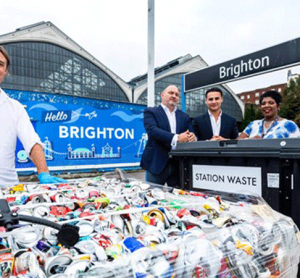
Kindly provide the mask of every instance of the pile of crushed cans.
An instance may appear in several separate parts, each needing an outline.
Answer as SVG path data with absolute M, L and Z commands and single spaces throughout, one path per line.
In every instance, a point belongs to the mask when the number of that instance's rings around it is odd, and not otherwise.
M 0 227 L 0 276 L 5 277 L 50 277 L 54 278 L 75 277 L 89 277 L 182 278 L 186 277 L 205 278 L 211 277 L 224 278 L 288 278 L 297 277 L 300 250 L 299 245 L 300 241 L 299 230 L 291 219 L 274 211 L 259 196 L 231 194 L 218 195 L 210 193 L 186 191 L 147 183 L 130 178 L 126 173 L 118 170 L 114 173 L 91 179 L 70 180 L 68 184 L 42 185 L 35 183 L 27 183 L 8 188 L 1 188 L 0 197 L 6 200 L 13 215 L 23 215 L 32 216 L 76 228 L 79 234 L 78 241 L 72 246 L 65 246 L 59 242 L 58 231 L 52 227 L 39 224 L 30 224 L 23 220 L 9 228 Z

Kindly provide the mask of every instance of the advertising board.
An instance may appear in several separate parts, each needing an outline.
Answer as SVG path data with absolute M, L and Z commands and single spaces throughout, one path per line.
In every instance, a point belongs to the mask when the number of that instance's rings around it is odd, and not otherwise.
M 92 99 L 63 95 L 9 90 L 5 90 L 9 96 L 21 102 L 26 108 L 34 127 L 42 142 L 48 166 L 52 170 L 64 170 L 103 169 L 119 167 L 139 167 L 140 160 L 147 138 L 143 125 L 143 111 L 146 106 L 134 104 L 115 102 Z M 16 167 L 18 172 L 35 170 L 34 165 L 25 152 L 22 144 L 18 141 L 16 155 Z

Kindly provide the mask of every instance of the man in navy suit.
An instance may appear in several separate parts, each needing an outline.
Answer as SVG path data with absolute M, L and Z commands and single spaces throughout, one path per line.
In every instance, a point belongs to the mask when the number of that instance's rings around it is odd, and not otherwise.
M 170 186 L 175 187 L 179 186 L 179 164 L 169 158 L 168 152 L 176 148 L 177 143 L 184 142 L 189 142 L 196 141 L 196 137 L 192 132 L 192 123 L 188 115 L 177 108 L 179 97 L 179 91 L 177 87 L 173 85 L 169 85 L 161 94 L 161 104 L 157 107 L 150 107 L 144 110 L 144 126 L 148 136 L 148 140 L 141 159 L 141 167 L 146 170 L 146 181 L 152 182 L 158 184 L 164 185 L 166 183 Z
M 228 115 L 222 112 L 221 107 L 223 100 L 223 94 L 221 89 L 216 87 L 209 89 L 206 93 L 206 104 L 208 108 L 208 111 L 202 115 L 194 118 L 193 125 L 194 131 L 198 141 L 203 140 L 215 140 L 217 141 L 229 139 L 236 139 L 238 136 L 238 132 L 236 120 Z

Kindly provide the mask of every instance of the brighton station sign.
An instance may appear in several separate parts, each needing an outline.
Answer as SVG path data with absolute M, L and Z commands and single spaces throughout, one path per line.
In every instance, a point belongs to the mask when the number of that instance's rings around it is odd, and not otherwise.
M 187 74 L 184 76 L 185 92 L 213 85 L 222 84 L 231 81 L 233 81 L 263 73 L 269 72 L 283 68 L 296 65 L 300 63 L 300 38 L 298 38 L 256 52 L 222 63 Z

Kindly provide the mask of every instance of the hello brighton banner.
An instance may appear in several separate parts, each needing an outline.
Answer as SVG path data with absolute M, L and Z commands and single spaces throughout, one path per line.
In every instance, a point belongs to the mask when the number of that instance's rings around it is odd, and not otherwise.
M 19 101 L 24 105 L 34 127 L 42 142 L 48 166 L 52 170 L 104 169 L 117 167 L 134 168 L 139 166 L 142 153 L 146 144 L 147 138 L 143 125 L 143 112 L 146 106 L 134 104 L 114 102 L 92 99 L 61 95 L 10 90 L 5 90 L 9 96 Z M 34 165 L 26 153 L 21 143 L 18 140 L 15 160 L 17 171 L 35 170 Z
M 197 89 L 213 85 L 216 85 L 252 76 L 263 73 L 269 72 L 283 68 L 300 64 L 300 38 L 298 38 L 293 40 L 276 45 L 232 60 L 196 71 L 185 75 L 184 78 L 185 90 L 186 92 Z

